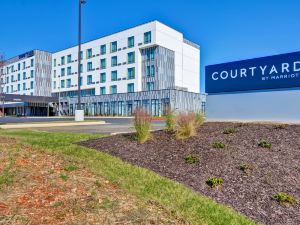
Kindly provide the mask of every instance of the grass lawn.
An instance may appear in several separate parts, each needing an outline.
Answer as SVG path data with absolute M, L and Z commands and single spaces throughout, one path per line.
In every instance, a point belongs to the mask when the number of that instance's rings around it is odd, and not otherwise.
M 95 151 L 90 149 L 72 144 L 72 143 L 93 138 L 99 137 L 99 135 L 56 133 L 50 133 L 37 131 L 7 130 L 0 130 L 0 135 L 14 137 L 21 141 L 40 151 L 68 158 L 68 159 L 86 166 L 91 172 L 104 178 L 116 185 L 131 195 L 144 202 L 153 202 L 161 206 L 169 212 L 176 218 L 181 218 L 191 224 L 234 224 L 238 225 L 243 224 L 255 224 L 253 221 L 225 206 L 217 203 L 205 197 L 200 195 L 180 184 L 160 176 L 148 170 L 128 164 L 117 158 L 104 153 Z M 0 181 L 1 183 L 1 177 L 6 176 L 2 171 Z M 12 180 L 13 176 L 7 180 Z

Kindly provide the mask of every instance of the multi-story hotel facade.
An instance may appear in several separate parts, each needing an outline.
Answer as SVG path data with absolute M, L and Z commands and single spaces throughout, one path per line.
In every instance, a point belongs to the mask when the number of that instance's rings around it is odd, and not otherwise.
M 157 21 L 153 21 L 91 41 L 82 44 L 80 56 L 80 82 L 82 107 L 87 115 L 118 115 L 122 116 L 131 115 L 137 107 L 144 107 L 154 116 L 160 116 L 170 109 L 176 111 L 196 111 L 203 110 L 203 102 L 205 102 L 205 96 L 200 94 L 200 47 L 184 38 L 183 34 Z M 3 71 L 2 93 L 39 96 L 51 96 L 59 98 L 56 107 L 62 115 L 74 115 L 77 107 L 78 81 L 78 45 L 51 54 L 44 51 L 34 50 L 6 61 Z
M 80 80 L 82 101 L 82 106 L 88 115 L 131 115 L 136 107 L 145 107 L 152 115 L 161 116 L 169 106 L 172 110 L 201 110 L 201 105 L 204 100 L 200 92 L 200 50 L 199 46 L 185 39 L 181 33 L 157 21 L 153 21 L 82 44 L 81 61 L 81 76 Z M 52 94 L 60 99 L 62 114 L 69 114 L 73 115 L 77 106 L 78 72 L 78 45 L 52 54 Z

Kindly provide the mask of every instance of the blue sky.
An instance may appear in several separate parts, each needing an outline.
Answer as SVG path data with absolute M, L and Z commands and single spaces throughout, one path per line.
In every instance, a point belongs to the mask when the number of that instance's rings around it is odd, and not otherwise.
M 184 33 L 185 37 L 201 46 L 201 74 L 203 78 L 205 65 L 263 56 L 291 52 L 300 50 L 300 13 L 300 0 L 294 0 L 174 0 L 153 0 L 149 1 L 137 0 L 124 1 L 120 0 L 87 0 L 83 13 L 83 41 L 87 41 L 152 20 L 158 20 Z M 5 53 L 6 59 L 33 49 L 41 49 L 54 52 L 76 44 L 77 40 L 77 0 L 0 0 L 1 21 L 0 30 L 0 51 Z

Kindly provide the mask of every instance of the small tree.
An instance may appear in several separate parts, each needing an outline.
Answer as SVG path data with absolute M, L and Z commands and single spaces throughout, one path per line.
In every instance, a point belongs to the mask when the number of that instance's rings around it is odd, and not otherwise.
M 145 110 L 141 108 L 137 108 L 134 113 L 134 125 L 136 132 L 136 139 L 137 139 L 139 143 L 143 143 L 149 139 L 150 135 L 151 121 L 151 117 Z

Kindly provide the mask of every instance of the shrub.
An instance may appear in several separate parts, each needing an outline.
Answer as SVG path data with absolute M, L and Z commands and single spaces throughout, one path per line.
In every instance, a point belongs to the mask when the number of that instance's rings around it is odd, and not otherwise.
M 149 139 L 150 135 L 151 120 L 151 116 L 143 109 L 141 108 L 137 108 L 134 113 L 134 125 L 136 132 L 135 136 L 137 140 L 139 143 L 143 143 Z
M 271 146 L 271 143 L 267 142 L 269 141 L 263 140 L 259 142 L 258 146 L 264 148 L 271 148 L 272 144 Z
M 239 169 L 245 173 L 246 175 L 250 175 L 251 174 L 253 170 L 253 166 L 249 164 L 244 164 L 240 165 Z
M 195 113 L 190 112 L 188 113 L 181 113 L 177 116 L 176 121 L 176 137 L 179 139 L 185 139 L 193 136 L 196 134 L 195 117 Z
M 221 178 L 215 177 L 211 177 L 213 178 L 210 178 L 206 181 L 207 185 L 208 185 L 212 188 L 214 188 L 218 186 L 223 184 L 224 182 L 225 181 Z
M 198 159 L 197 155 L 193 154 L 189 154 L 184 157 L 186 163 L 190 164 L 194 164 L 199 162 L 199 157 Z
M 274 129 L 285 129 L 287 125 L 288 124 L 275 124 L 274 127 Z
M 221 141 L 217 141 L 213 142 L 212 146 L 214 147 L 212 148 L 225 148 L 225 144 Z
M 166 115 L 165 114 L 166 120 L 166 130 L 170 132 L 174 132 L 176 129 L 176 117 L 174 112 L 169 109 L 168 108 Z
M 62 180 L 67 181 L 69 178 L 67 175 L 63 174 L 61 174 L 60 177 Z
M 235 128 L 226 128 L 225 130 L 224 128 L 223 134 L 230 134 L 237 133 L 238 130 Z
M 296 199 L 292 196 L 284 192 L 280 192 L 276 193 L 273 197 L 273 199 L 279 202 L 279 203 L 283 203 L 294 204 L 296 203 Z
M 195 123 L 196 127 L 197 127 L 201 126 L 204 122 L 205 121 L 205 117 L 203 113 L 201 112 L 196 112 L 195 117 Z

